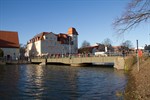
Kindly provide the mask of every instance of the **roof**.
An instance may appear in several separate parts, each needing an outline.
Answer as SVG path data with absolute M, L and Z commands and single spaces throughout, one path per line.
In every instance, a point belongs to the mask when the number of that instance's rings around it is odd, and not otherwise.
M 49 34 L 51 32 L 44 32 L 40 33 L 34 36 L 34 38 L 40 37 L 38 38 L 42 39 L 42 36 L 46 34 Z
M 30 40 L 28 43 L 34 42 L 39 40 L 43 40 L 43 36 L 47 34 L 48 34 L 53 32 L 43 32 L 41 33 L 40 33 L 36 35 L 31 39 Z
M 62 44 L 69 44 L 69 41 L 73 40 L 72 39 L 69 35 L 63 33 L 59 33 L 57 36 L 58 39 L 57 40 Z M 69 39 L 70 39 L 71 40 L 69 40 Z
M 0 29 L 0 47 L 3 48 L 19 48 L 19 41 L 18 36 L 18 32 L 8 31 L 1 31 Z
M 79 49 L 78 50 L 79 53 L 83 53 L 84 52 L 88 53 L 92 53 L 92 52 L 95 47 L 97 50 L 98 46 L 86 46 L 88 47 L 83 47 Z
M 75 28 L 72 27 L 68 29 L 68 34 L 70 35 L 74 34 L 72 35 L 78 35 L 78 33 Z
M 121 46 L 111 46 L 115 49 L 121 48 Z
M 55 34 L 52 32 L 43 32 L 36 35 L 31 39 L 27 42 L 27 44 L 30 43 L 36 42 L 37 41 L 45 39 L 43 37 L 43 36 L 51 33 L 55 35 L 56 37 L 57 35 L 57 41 L 62 44 L 69 44 L 70 41 L 72 45 L 73 44 L 72 39 L 72 37 L 70 35 L 74 34 L 72 35 L 78 35 L 78 33 L 75 28 L 72 27 L 68 29 L 68 33 L 67 34 L 63 33 Z

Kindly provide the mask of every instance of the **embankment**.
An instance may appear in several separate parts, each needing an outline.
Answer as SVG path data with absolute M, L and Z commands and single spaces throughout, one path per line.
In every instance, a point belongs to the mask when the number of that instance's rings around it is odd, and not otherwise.
M 129 66 L 127 67 L 129 70 L 128 77 L 128 81 L 127 86 L 125 92 L 125 100 L 150 100 L 150 57 L 143 57 L 142 61 L 141 59 L 140 62 L 140 70 L 138 71 L 136 62 L 133 66 L 132 63 L 137 60 L 133 60 L 136 58 L 134 56 L 131 61 L 131 58 L 129 62 L 126 66 Z M 129 67 L 130 63 L 132 66 Z

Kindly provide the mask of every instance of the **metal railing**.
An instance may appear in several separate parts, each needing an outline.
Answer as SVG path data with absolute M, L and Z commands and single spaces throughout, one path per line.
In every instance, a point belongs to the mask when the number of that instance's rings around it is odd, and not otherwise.
M 117 56 L 124 56 L 120 53 L 108 52 L 109 53 L 105 53 L 105 55 L 101 54 L 99 55 L 95 55 L 91 53 L 85 53 L 71 54 L 54 54 L 42 56 L 36 56 L 28 57 L 32 59 L 33 58 L 40 58 L 38 59 L 43 58 L 49 59 L 52 58 L 52 59 L 59 58 L 77 58 L 90 57 L 104 57 Z M 126 56 L 130 55 L 128 54 L 129 55 L 124 55 Z

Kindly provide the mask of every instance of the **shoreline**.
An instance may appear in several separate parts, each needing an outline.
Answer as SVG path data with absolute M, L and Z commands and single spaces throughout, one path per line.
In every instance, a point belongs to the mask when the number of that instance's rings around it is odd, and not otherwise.
M 16 64 L 32 64 L 28 61 L 24 60 L 17 60 L 19 61 L 16 60 L 14 61 L 0 61 L 0 65 L 5 65 L 10 64 L 8 65 L 13 64 L 13 65 Z
M 132 67 L 130 71 L 129 69 L 128 77 L 128 80 L 125 91 L 125 100 L 150 100 L 150 57 L 146 58 L 148 59 L 143 58 L 143 61 L 141 61 L 140 66 L 140 70 L 138 73 L 137 66 L 135 63 Z

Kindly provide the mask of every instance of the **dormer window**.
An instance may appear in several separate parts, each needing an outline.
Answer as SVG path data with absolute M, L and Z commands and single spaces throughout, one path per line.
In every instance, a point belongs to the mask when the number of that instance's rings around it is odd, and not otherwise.
M 49 38 L 47 36 L 43 36 L 44 40 L 47 40 Z

